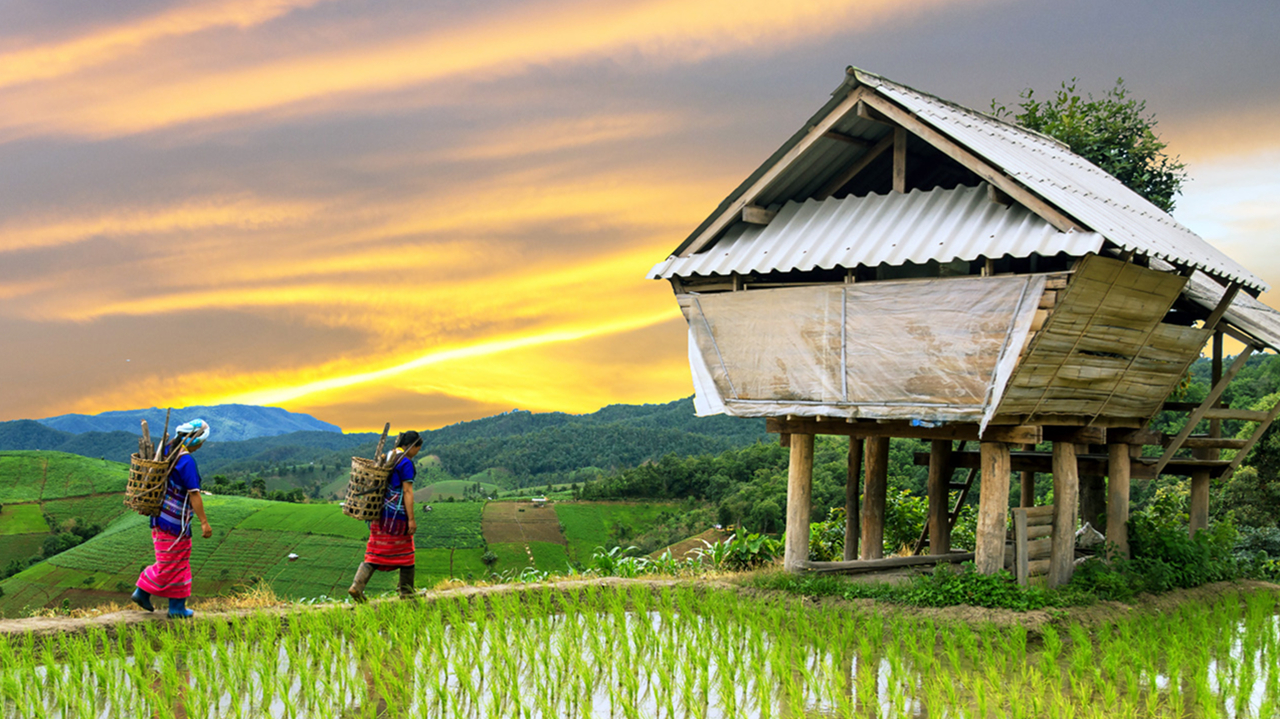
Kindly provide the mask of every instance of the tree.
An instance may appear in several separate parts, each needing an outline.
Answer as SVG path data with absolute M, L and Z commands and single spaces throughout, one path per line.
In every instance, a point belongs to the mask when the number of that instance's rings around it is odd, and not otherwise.
M 1068 85 L 1065 81 L 1051 99 L 1039 100 L 1031 88 L 1023 90 L 1017 112 L 993 100 L 992 111 L 998 117 L 1012 120 L 1023 127 L 1051 136 L 1067 144 L 1072 151 L 1093 163 L 1166 212 L 1171 212 L 1175 206 L 1174 200 L 1186 178 L 1185 164 L 1165 153 L 1166 145 L 1155 132 L 1156 121 L 1153 114 L 1145 114 L 1145 102 L 1133 98 L 1121 79 L 1101 98 L 1095 99 L 1092 94 L 1080 97 L 1074 77 Z

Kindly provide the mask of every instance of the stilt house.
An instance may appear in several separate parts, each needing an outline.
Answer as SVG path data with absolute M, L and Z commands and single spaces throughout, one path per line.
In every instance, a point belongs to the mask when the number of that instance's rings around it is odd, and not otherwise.
M 725 199 L 649 276 L 670 281 L 689 326 L 689 355 L 698 413 L 766 418 L 791 451 L 784 566 L 789 570 L 850 571 L 886 563 L 921 563 L 973 558 L 983 573 L 1008 565 L 1020 574 L 1048 573 L 1051 585 L 1070 578 L 1079 512 L 1126 552 L 1129 478 L 1169 473 L 1193 477 L 1192 532 L 1207 524 L 1209 481 L 1230 474 L 1280 409 L 1258 413 L 1222 407 L 1218 397 L 1252 350 L 1280 348 L 1280 315 L 1254 298 L 1268 287 L 1262 280 L 1059 141 L 851 67 L 830 101 Z M 932 439 L 931 451 L 916 460 L 929 466 L 929 521 L 914 558 L 881 559 L 889 438 Z M 817 433 L 850 437 L 846 562 L 819 563 L 807 561 L 813 438 Z M 1210 340 L 1216 357 L 1213 390 L 1200 406 L 1173 406 L 1165 400 Z M 980 467 L 979 533 L 973 554 L 950 551 L 950 528 Z M 1015 510 L 1016 541 L 1007 548 L 1011 473 L 1021 472 L 1023 504 L 1033 501 L 1034 472 L 1053 472 L 1055 506 Z M 1258 419 L 1258 431 L 1247 441 L 1188 435 L 1204 419 Z M 1146 429 L 1155 413 L 1170 408 L 1191 412 L 1186 432 L 1169 438 Z M 1225 374 L 1221 369 L 1222 336 L 1241 341 L 1246 348 Z M 1140 456 L 1147 443 L 1163 448 L 1159 459 Z M 1232 461 L 1217 459 L 1221 448 L 1241 449 Z M 1052 442 L 1052 452 L 1033 451 L 1041 442 Z

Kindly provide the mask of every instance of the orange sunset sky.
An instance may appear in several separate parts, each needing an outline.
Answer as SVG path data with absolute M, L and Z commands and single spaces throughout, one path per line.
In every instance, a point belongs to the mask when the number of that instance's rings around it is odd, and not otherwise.
M 392 425 L 425 429 L 508 410 L 588 412 L 610 403 L 664 402 L 691 394 L 683 322 L 667 284 L 643 279 L 646 271 L 679 243 L 729 192 L 821 106 L 851 64 L 979 109 L 1076 76 L 1082 89 L 1102 94 L 1120 76 L 1157 117 L 1164 138 L 1192 175 L 1174 216 L 1272 284 L 1280 287 L 1280 3 L 957 0 L 774 1 L 350 0 L 5 0 L 0 18 L 0 421 L 155 406 L 236 403 L 282 406 L 357 431 Z

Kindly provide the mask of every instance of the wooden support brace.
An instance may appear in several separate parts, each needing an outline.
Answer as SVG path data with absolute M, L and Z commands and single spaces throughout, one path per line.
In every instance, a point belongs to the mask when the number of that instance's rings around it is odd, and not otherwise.
M 1073 573 L 1074 559 L 1076 512 L 1078 504 L 1078 474 L 1075 445 L 1063 441 L 1053 444 L 1054 518 L 1049 576 L 1048 581 L 1050 588 L 1061 586 L 1069 581 Z
M 1129 517 L 1131 459 L 1128 444 L 1112 444 L 1108 446 L 1109 456 L 1107 517 L 1106 538 L 1114 546 L 1120 557 L 1129 558 L 1129 550 L 1127 528 Z
M 978 572 L 985 574 L 993 574 L 1003 566 L 1003 552 L 1009 500 L 1010 466 L 1009 446 L 1004 443 L 983 441 L 980 446 L 982 468 L 979 513 L 976 532 L 975 565 Z
M 776 215 L 776 211 L 753 205 L 747 205 L 742 210 L 742 220 L 747 223 L 763 225 L 768 225 Z
M 862 505 L 861 522 L 862 537 L 859 557 L 864 560 L 883 558 L 883 539 L 887 494 L 887 481 L 889 446 L 889 437 L 873 437 L 866 440 L 865 453 L 865 486 Z M 806 547 L 808 535 L 806 532 Z
M 930 554 L 944 554 L 950 551 L 949 492 L 949 482 L 954 469 L 951 461 L 952 445 L 951 440 L 934 440 L 931 444 L 931 453 L 927 479 L 928 505 L 927 521 L 928 525 Z
M 1155 468 L 1157 476 L 1173 458 L 1174 454 L 1181 448 L 1183 443 L 1199 423 L 1207 416 L 1226 388 L 1239 371 L 1244 367 L 1253 350 L 1251 346 L 1246 346 L 1240 353 L 1229 369 L 1215 385 L 1202 403 L 1192 412 L 1183 428 L 1166 448 Z
M 848 454 L 846 490 L 846 521 L 843 557 L 847 562 L 857 559 L 860 537 L 860 507 L 859 497 L 861 484 L 860 475 L 863 458 L 863 439 L 850 437 Z
M 908 133 L 903 127 L 895 127 L 894 132 L 894 146 L 892 179 L 893 191 L 900 194 L 906 192 L 906 166 Z
M 838 190 L 860 173 L 877 158 L 894 145 L 894 134 L 892 132 L 871 147 L 851 165 L 814 195 L 815 199 L 825 199 Z

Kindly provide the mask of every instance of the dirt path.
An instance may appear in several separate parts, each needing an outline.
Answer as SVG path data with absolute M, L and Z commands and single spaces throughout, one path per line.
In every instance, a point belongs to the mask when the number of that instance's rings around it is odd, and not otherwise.
M 966 606 L 939 608 L 908 607 L 869 600 L 847 600 L 827 598 L 800 598 L 802 602 L 814 606 L 841 606 L 856 611 L 873 611 L 946 623 L 957 622 L 977 627 L 992 623 L 999 627 L 1024 625 L 1032 636 L 1038 636 L 1046 625 L 1062 626 L 1077 623 L 1091 628 L 1143 613 L 1163 613 L 1185 602 L 1213 602 L 1231 593 L 1280 592 L 1280 585 L 1256 581 L 1214 583 L 1189 590 L 1177 590 L 1161 595 L 1141 595 L 1134 605 L 1111 602 L 1100 602 L 1089 606 L 1024 612 Z M 423 601 L 431 602 L 443 597 L 479 597 L 498 594 L 531 594 L 590 586 L 646 586 L 654 590 L 681 585 L 735 591 L 763 599 L 796 599 L 795 595 L 746 587 L 729 579 L 642 579 L 596 578 L 532 584 L 513 584 L 425 591 L 418 593 Z M 11 637 L 32 633 L 37 637 L 65 633 L 83 633 L 96 626 L 114 637 L 119 628 L 140 624 L 169 622 L 163 610 L 152 613 L 129 609 L 87 618 L 51 617 L 0 620 L 0 635 Z M 352 605 L 309 606 L 286 604 L 282 605 L 222 611 L 198 611 L 197 621 L 233 622 L 253 613 L 269 613 L 287 621 L 290 615 L 319 611 L 352 611 Z M 382 599 L 374 602 L 393 602 L 397 599 Z

